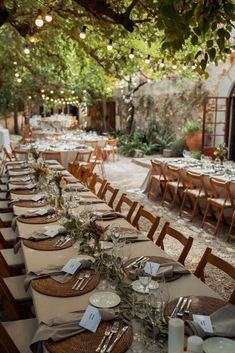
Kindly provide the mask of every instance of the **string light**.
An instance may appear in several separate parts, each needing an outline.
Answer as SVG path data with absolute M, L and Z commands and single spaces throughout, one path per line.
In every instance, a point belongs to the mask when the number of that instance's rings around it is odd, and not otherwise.
M 27 55 L 31 54 L 30 53 L 30 50 L 27 44 L 24 49 L 24 53 Z
M 20 83 L 22 82 L 22 80 L 19 76 L 19 78 L 17 78 L 17 82 Z
M 19 73 L 15 73 L 15 76 L 16 78 L 20 76 L 20 74 Z
M 46 14 L 45 17 L 46 22 L 50 23 L 51 21 L 52 23 L 53 18 L 51 14 L 49 13 L 50 14 Z
M 15 65 L 17 65 L 17 62 L 15 61 L 12 63 Z
M 162 62 L 160 64 L 161 69 L 162 68 L 166 65 Z
M 40 28 L 43 27 L 44 23 L 43 18 L 41 14 L 41 12 L 39 9 L 38 14 L 38 15 L 35 21 L 35 25 Z
M 43 93 L 45 92 L 45 89 L 42 89 L 40 90 L 42 94 Z
M 59 92 L 62 94 L 65 92 L 62 90 Z
M 148 55 L 148 56 L 145 60 L 146 65 L 147 64 L 150 64 L 150 55 Z
M 28 99 L 31 100 L 33 98 L 30 96 L 28 96 Z
M 132 47 L 129 55 L 129 57 L 132 61 L 134 58 L 134 50 Z
M 82 31 L 79 35 L 81 39 L 85 39 L 86 37 L 86 26 L 83 26 Z
M 52 94 L 55 92 L 52 90 L 49 92 Z
M 107 46 L 107 50 L 111 51 L 113 48 L 112 44 L 113 42 L 111 38 L 109 41 L 109 44 Z

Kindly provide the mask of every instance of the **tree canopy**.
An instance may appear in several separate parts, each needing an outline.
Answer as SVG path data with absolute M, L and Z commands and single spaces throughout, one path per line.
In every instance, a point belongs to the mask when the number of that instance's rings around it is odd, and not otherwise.
M 209 61 L 217 62 L 226 58 L 233 48 L 231 35 L 235 10 L 234 1 L 212 0 L 118 0 L 50 0 L 46 1 L 36 0 L 2 0 L 0 4 L 0 84 L 2 105 L 8 105 L 12 98 L 21 97 L 32 97 L 37 100 L 59 103 L 67 100 L 74 103 L 109 95 L 117 81 L 139 72 L 144 79 L 158 79 L 164 76 L 206 74 L 207 65 Z M 44 22 L 40 27 L 34 23 L 38 19 Z

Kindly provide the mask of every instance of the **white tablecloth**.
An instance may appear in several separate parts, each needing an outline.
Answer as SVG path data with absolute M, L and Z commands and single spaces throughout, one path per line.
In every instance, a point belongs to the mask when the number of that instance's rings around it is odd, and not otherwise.
M 1 128 L 3 129 L 0 129 L 0 148 L 1 150 L 4 145 L 10 153 L 10 143 L 9 130 L 5 128 Z

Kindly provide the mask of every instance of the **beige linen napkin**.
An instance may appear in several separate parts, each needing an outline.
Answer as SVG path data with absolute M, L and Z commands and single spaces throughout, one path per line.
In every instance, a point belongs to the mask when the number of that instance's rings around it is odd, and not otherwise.
M 96 220 L 102 220 L 102 221 L 115 219 L 118 218 L 124 218 L 124 217 L 121 213 L 113 211 L 109 211 L 105 212 L 101 214 L 97 214 L 96 216 Z
M 63 283 L 65 283 L 71 279 L 72 275 L 70 275 L 66 273 L 61 270 L 63 266 L 59 265 L 61 266 L 54 266 L 48 267 L 48 268 L 33 272 L 34 271 L 29 272 L 26 276 L 24 283 L 25 290 L 29 290 L 28 289 L 32 280 L 35 279 L 47 277 L 51 277 L 52 278 L 58 282 Z M 91 267 L 92 263 L 91 261 L 87 260 L 82 260 L 81 263 L 80 268 L 79 266 L 78 271 L 82 269 L 87 269 Z
M 43 322 L 41 322 L 32 340 L 30 347 L 33 353 L 43 353 L 43 341 L 50 339 L 54 342 L 57 342 L 81 333 L 85 331 L 85 329 L 78 325 L 84 313 L 78 312 L 74 312 Z M 102 320 L 107 321 L 113 320 L 118 317 L 114 310 L 110 309 L 103 309 L 99 310 L 101 315 Z
M 214 312 L 210 317 L 212 325 L 214 332 L 210 333 L 205 332 L 196 322 L 192 321 L 185 321 L 185 333 L 189 336 L 193 335 L 197 335 L 204 339 L 204 338 L 209 337 L 217 336 L 224 337 L 235 338 L 235 306 L 231 304 L 228 304 Z
M 160 279 L 163 274 L 167 282 L 175 280 L 184 275 L 187 275 L 192 273 L 184 267 L 184 266 L 177 262 L 170 262 L 168 263 L 161 264 L 157 274 L 154 278 L 158 279 L 159 277 Z M 144 269 L 139 268 L 132 270 L 128 271 L 128 278 L 133 281 L 134 280 L 138 279 L 138 276 L 141 275 L 145 273 Z

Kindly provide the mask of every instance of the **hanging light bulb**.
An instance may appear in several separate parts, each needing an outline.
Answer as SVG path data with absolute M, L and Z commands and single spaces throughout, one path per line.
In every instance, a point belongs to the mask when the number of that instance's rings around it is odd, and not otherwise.
M 107 50 L 111 51 L 113 49 L 112 42 L 113 42 L 111 38 L 109 41 L 109 44 L 107 46 Z
M 28 96 L 28 99 L 31 100 L 33 98 L 30 96 Z
M 18 84 L 19 83 L 23 82 L 22 81 L 22 80 L 19 76 L 17 79 Z
M 62 94 L 65 92 L 62 90 L 59 92 Z
M 147 64 L 150 64 L 150 55 L 148 55 L 148 56 L 145 60 L 146 65 Z
M 82 31 L 79 35 L 81 39 L 85 39 L 86 37 L 86 26 L 83 26 Z
M 49 13 L 45 15 L 45 21 L 49 23 L 52 22 L 53 18 L 52 14 L 49 12 Z
M 175 70 L 178 68 L 176 67 L 178 66 L 174 65 L 171 67 Z
M 20 76 L 20 74 L 19 73 L 15 73 L 15 76 L 16 78 Z
M 40 91 L 42 93 L 46 92 L 44 91 L 46 90 L 42 88 Z
M 52 90 L 49 92 L 52 94 L 55 92 Z
M 31 54 L 30 53 L 30 50 L 27 44 L 24 49 L 24 53 L 27 55 Z
M 160 65 L 161 69 L 162 68 L 165 66 L 164 62 L 161 62 Z
M 70 92 L 73 94 L 76 92 L 74 90 Z
M 42 18 L 41 11 L 38 11 L 38 15 L 35 21 L 35 25 L 40 28 L 44 25 L 43 16 Z
M 132 47 L 129 55 L 129 57 L 132 61 L 134 58 L 134 50 Z
M 17 62 L 15 61 L 12 63 L 15 65 L 17 65 Z

